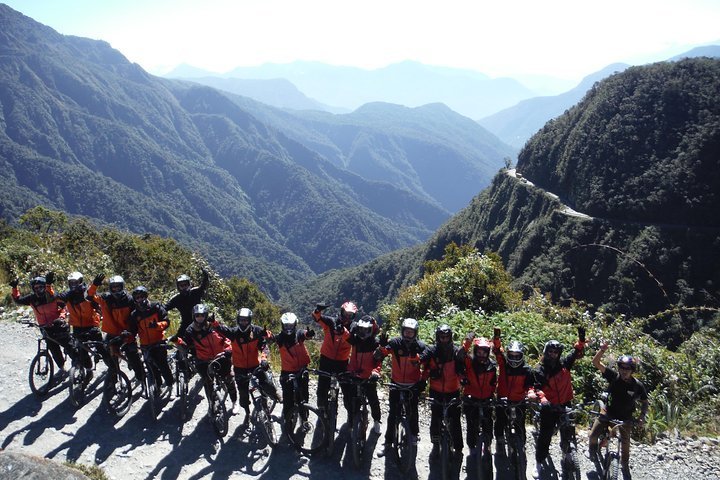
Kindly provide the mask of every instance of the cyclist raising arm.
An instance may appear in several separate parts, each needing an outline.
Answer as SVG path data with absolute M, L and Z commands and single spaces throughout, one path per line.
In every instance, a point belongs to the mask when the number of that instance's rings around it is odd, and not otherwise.
M 49 350 L 60 371 L 64 372 L 64 365 L 65 359 L 63 353 L 63 348 L 66 353 L 71 352 L 69 341 L 70 330 L 68 324 L 64 321 L 66 314 L 64 302 L 56 297 L 52 285 L 54 278 L 54 273 L 50 272 L 45 276 L 38 276 L 31 279 L 30 284 L 33 293 L 21 296 L 18 287 L 18 279 L 12 280 L 9 284 L 12 288 L 12 297 L 14 302 L 19 305 L 31 306 L 38 324 L 53 341 L 47 342 Z
M 601 358 L 610 345 L 604 341 L 592 360 L 593 364 L 602 374 L 609 383 L 607 391 L 609 395 L 605 413 L 608 418 L 629 422 L 619 426 L 621 437 L 621 462 L 623 476 L 626 480 L 630 478 L 629 464 L 630 448 L 631 420 L 638 401 L 641 405 L 640 423 L 644 422 L 648 409 L 648 396 L 643 383 L 636 379 L 633 375 L 637 367 L 636 359 L 628 355 L 622 355 L 617 360 L 617 371 L 604 365 Z M 596 460 L 598 451 L 598 438 L 602 432 L 608 428 L 608 421 L 599 417 L 595 421 L 589 436 L 589 446 L 590 458 Z
M 179 336 L 182 336 L 193 321 L 192 313 L 194 306 L 201 303 L 209 284 L 209 275 L 205 268 L 201 269 L 202 275 L 202 281 L 200 287 L 192 287 L 190 277 L 184 273 L 176 278 L 176 286 L 179 293 L 172 297 L 163 307 L 167 311 L 177 309 L 181 317 L 180 325 L 177 331 Z
M 376 337 L 379 329 L 375 319 L 369 315 L 364 315 L 353 328 L 349 341 L 352 346 L 352 350 L 348 370 L 361 379 L 380 378 L 381 362 L 375 359 L 374 352 L 379 345 Z M 374 421 L 373 432 L 378 435 L 381 433 L 381 411 L 377 391 L 377 382 L 364 383 L 363 388 L 370 407 L 372 417 Z M 352 403 L 350 397 L 356 392 L 352 389 L 350 394 L 347 399 Z M 352 425 L 351 421 L 347 422 Z
M 506 398 L 510 402 L 521 402 L 527 397 L 529 389 L 533 387 L 533 373 L 531 367 L 525 362 L 524 353 L 525 348 L 520 341 L 511 341 L 509 347 L 505 350 L 502 346 L 500 336 L 500 329 L 497 329 L 497 334 L 493 340 L 494 345 L 493 349 L 499 369 L 497 393 L 498 398 Z M 502 405 L 497 407 L 495 411 L 496 417 L 495 430 L 496 441 L 499 446 L 504 443 L 504 434 L 507 421 L 507 415 L 506 408 Z M 517 411 L 520 418 L 525 419 L 526 406 L 518 406 Z M 525 438 L 525 424 L 524 420 L 519 423 L 522 438 Z

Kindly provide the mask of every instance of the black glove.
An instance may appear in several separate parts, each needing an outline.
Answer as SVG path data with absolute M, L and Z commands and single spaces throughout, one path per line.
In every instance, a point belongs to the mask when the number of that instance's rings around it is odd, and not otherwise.
M 105 277 L 105 274 L 101 273 L 95 277 L 93 281 L 93 285 L 98 286 L 100 286 L 102 283 Z
M 55 274 L 53 271 L 51 271 L 47 273 L 45 277 L 46 279 L 46 283 L 49 284 L 54 284 Z
M 334 329 L 336 334 L 342 334 L 344 330 L 344 326 L 340 323 L 339 322 L 335 324 Z
M 379 336 L 378 338 L 379 344 L 380 345 L 384 347 L 387 346 L 388 342 L 388 337 L 387 332 L 383 331 Z
M 153 328 L 153 329 L 157 328 L 158 324 L 156 320 L 150 321 L 149 328 Z
M 261 359 L 260 365 L 261 369 L 266 370 L 270 369 L 269 368 L 269 364 L 267 360 L 263 359 L 262 361 Z
M 204 280 L 208 280 L 209 278 L 209 273 L 205 268 L 201 268 L 201 272 Z
M 314 311 L 321 312 L 328 308 L 330 306 L 324 303 L 317 303 Z
M 315 334 L 314 330 L 310 329 L 309 328 L 306 332 L 305 336 L 309 339 L 314 337 L 315 335 Z
M 18 279 L 14 279 L 9 282 L 9 286 L 13 288 L 17 288 L 17 287 L 19 283 Z
M 53 321 L 53 326 L 56 327 L 65 327 L 66 325 L 66 323 L 62 318 L 58 318 Z

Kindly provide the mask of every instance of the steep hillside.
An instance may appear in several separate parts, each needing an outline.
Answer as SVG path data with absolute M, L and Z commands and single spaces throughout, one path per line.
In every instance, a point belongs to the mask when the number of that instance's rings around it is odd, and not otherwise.
M 544 128 L 520 154 L 518 168 L 530 182 L 502 171 L 470 205 L 446 223 L 426 245 L 405 253 L 410 257 L 387 256 L 374 260 L 373 264 L 334 274 L 335 278 L 356 279 L 354 292 L 325 291 L 325 296 L 383 299 L 381 295 L 370 296 L 359 280 L 381 277 L 380 272 L 398 272 L 401 260 L 406 277 L 381 284 L 390 297 L 397 293 L 398 286 L 418 278 L 423 261 L 441 258 L 447 243 L 468 244 L 500 254 L 519 288 L 535 287 L 561 301 L 580 299 L 616 312 L 645 315 L 674 306 L 718 306 L 720 297 L 720 230 L 717 219 L 720 166 L 720 105 L 717 101 L 720 85 L 720 60 L 699 59 L 632 68 L 599 83 L 583 102 Z M 646 328 L 670 344 L 676 344 L 692 332 L 703 319 L 679 316 L 657 318 Z M 315 284 L 314 295 L 319 296 L 322 277 Z M 372 310 L 378 305 L 370 302 L 365 307 Z M 655 183 L 645 181 L 647 176 L 655 177 Z M 369 280 L 371 290 L 378 288 Z
M 422 189 L 381 176 L 365 178 L 294 138 L 296 129 L 284 134 L 282 122 L 273 124 L 254 114 L 262 110 L 244 108 L 238 98 L 212 89 L 152 77 L 103 42 L 61 35 L 5 6 L 0 7 L 0 161 L 3 173 L 0 177 L 0 215 L 12 221 L 30 207 L 40 204 L 142 233 L 148 232 L 172 237 L 203 252 L 221 273 L 246 275 L 275 297 L 291 284 L 327 270 L 359 264 L 384 253 L 423 241 L 448 217 L 448 210 Z M 463 157 L 457 145 L 445 147 L 431 139 L 447 137 L 437 122 L 425 130 L 428 140 L 419 146 L 407 128 L 392 137 L 410 170 L 428 168 L 428 164 L 442 164 L 444 158 Z M 369 144 L 380 144 L 387 138 L 369 129 L 364 134 Z M 368 148 L 367 154 L 381 159 L 382 153 Z M 424 149 L 437 150 L 435 155 L 424 154 Z

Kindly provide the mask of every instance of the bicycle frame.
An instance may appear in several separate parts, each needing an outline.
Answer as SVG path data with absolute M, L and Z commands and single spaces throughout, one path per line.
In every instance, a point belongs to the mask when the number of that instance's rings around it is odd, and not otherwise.
M 619 477 L 621 454 L 622 442 L 620 430 L 624 425 L 630 422 L 612 418 L 601 412 L 595 411 L 590 411 L 590 413 L 597 416 L 599 420 L 607 424 L 598 438 L 598 445 L 599 465 L 602 472 L 598 472 L 604 479 L 611 480 L 615 480 Z M 592 461 L 596 460 L 591 458 Z

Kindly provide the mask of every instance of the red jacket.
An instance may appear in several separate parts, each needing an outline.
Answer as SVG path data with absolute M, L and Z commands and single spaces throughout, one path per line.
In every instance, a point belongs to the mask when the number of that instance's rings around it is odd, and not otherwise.
M 391 339 L 386 347 L 379 346 L 377 350 L 381 359 L 388 355 L 392 355 L 391 378 L 393 382 L 401 384 L 413 384 L 422 380 L 422 369 L 421 354 L 425 351 L 427 347 L 422 341 L 418 341 L 411 344 L 409 350 L 405 345 L 401 337 L 396 337 Z
M 545 398 L 553 405 L 562 405 L 571 402 L 574 397 L 571 374 L 570 370 L 574 364 L 575 360 L 583 355 L 584 344 L 577 344 L 572 352 L 563 359 L 559 359 L 556 365 L 551 365 L 543 363 L 538 366 L 533 373 L 536 393 L 541 399 Z
M 28 305 L 32 307 L 38 325 L 45 327 L 51 325 L 53 321 L 59 318 L 64 319 L 66 316 L 66 311 L 64 308 L 64 302 L 56 298 L 51 285 L 46 285 L 46 294 L 39 298 L 33 293 L 21 297 L 17 287 L 13 287 L 11 295 L 15 303 L 21 305 Z
M 497 382 L 496 363 L 489 359 L 485 365 L 474 363 L 469 355 L 464 359 L 466 369 L 465 373 L 468 382 L 464 389 L 464 395 L 481 400 L 485 400 L 494 396 Z
M 454 393 L 459 391 L 460 387 L 460 379 L 464 372 L 464 364 L 459 349 L 453 345 L 451 350 L 446 353 L 447 358 L 442 358 L 442 355 L 437 345 L 426 348 L 424 355 L 421 358 L 424 365 L 424 370 L 423 379 L 430 378 L 429 386 L 432 391 L 442 393 Z
M 244 333 L 240 331 L 238 327 L 232 328 L 221 326 L 218 329 L 221 333 L 230 339 L 232 347 L 232 363 L 234 367 L 245 369 L 254 369 L 259 365 L 260 361 L 267 359 L 267 339 L 273 335 L 260 326 L 255 325 L 251 325 L 248 331 Z
M 282 332 L 274 336 L 275 341 L 279 349 L 281 360 L 281 368 L 282 372 L 296 372 L 310 364 L 310 355 L 305 345 L 306 331 L 298 331 L 292 335 L 288 335 Z
M 129 323 L 129 330 L 133 335 L 138 335 L 141 346 L 153 345 L 164 340 L 164 332 L 167 328 L 169 324 L 166 310 L 158 303 L 151 303 L 149 309 L 142 311 L 137 309 L 132 312 Z
M 506 398 L 512 402 L 518 402 L 524 400 L 533 384 L 533 378 L 532 369 L 525 363 L 518 367 L 514 368 L 508 365 L 502 347 L 495 347 L 494 351 L 499 369 L 497 392 L 499 398 Z
M 134 307 L 132 300 L 129 294 L 125 293 L 125 296 L 118 299 L 108 293 L 100 295 L 96 295 L 97 286 L 93 284 L 88 289 L 87 293 L 88 297 L 100 305 L 102 316 L 102 331 L 112 336 L 119 336 L 123 331 L 128 329 L 130 315 Z
M 232 351 L 231 341 L 217 329 L 218 324 L 213 324 L 204 329 L 196 330 L 192 323 L 187 329 L 185 334 L 182 338 L 188 346 L 194 347 L 195 351 L 195 355 L 198 360 L 206 362 L 212 361 L 216 356 L 223 353 Z
M 335 326 L 339 320 L 328 316 L 323 315 L 319 312 L 313 312 L 312 316 L 315 321 L 321 325 L 324 333 L 324 337 L 320 352 L 324 356 L 332 360 L 339 361 L 348 361 L 351 353 L 351 346 L 349 342 L 350 335 L 349 330 L 343 327 L 340 333 L 336 333 Z

